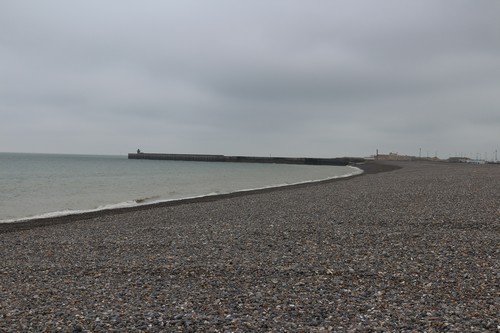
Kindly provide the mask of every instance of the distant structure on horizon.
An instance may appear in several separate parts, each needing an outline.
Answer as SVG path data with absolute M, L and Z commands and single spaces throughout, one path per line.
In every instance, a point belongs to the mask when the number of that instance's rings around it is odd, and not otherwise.
M 489 162 L 485 160 L 478 159 L 473 159 L 465 157 L 450 157 L 447 159 L 441 159 L 436 156 L 434 157 L 420 157 L 408 155 L 401 155 L 396 152 L 391 152 L 388 154 L 378 154 L 378 150 L 376 155 L 372 155 L 371 158 L 375 160 L 386 161 L 431 161 L 440 162 L 457 163 L 480 164 L 500 164 L 499 162 L 492 162 L 494 161 Z
M 362 163 L 365 159 L 352 157 L 330 158 L 315 158 L 293 157 L 269 157 L 247 156 L 230 156 L 206 154 L 180 154 L 158 153 L 151 153 L 143 152 L 139 149 L 137 149 L 137 153 L 128 153 L 128 159 L 155 160 L 197 161 L 208 162 L 232 162 L 255 163 L 295 164 L 310 165 L 328 165 L 345 166 L 351 164 Z
M 470 158 L 464 157 L 450 157 L 448 160 L 449 162 L 454 163 L 468 163 L 472 160 Z
M 397 152 L 391 152 L 388 154 L 378 154 L 378 151 L 377 154 L 373 156 L 372 156 L 375 160 L 388 161 L 420 161 L 418 160 L 425 161 L 443 161 L 437 157 L 420 157 L 408 155 L 401 155 Z

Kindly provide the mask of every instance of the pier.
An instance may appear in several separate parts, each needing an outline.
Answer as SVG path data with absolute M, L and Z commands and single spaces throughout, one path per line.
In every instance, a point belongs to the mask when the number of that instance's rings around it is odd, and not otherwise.
M 360 158 L 352 158 L 348 157 L 338 158 L 314 158 L 292 157 L 266 157 L 244 156 L 230 156 L 220 155 L 198 154 L 179 154 L 157 153 L 151 153 L 137 152 L 137 153 L 128 153 L 128 159 L 160 160 L 187 161 L 218 162 L 229 162 L 252 163 L 264 163 L 287 164 L 312 165 L 325 165 L 344 166 L 355 163 L 363 162 L 364 160 Z

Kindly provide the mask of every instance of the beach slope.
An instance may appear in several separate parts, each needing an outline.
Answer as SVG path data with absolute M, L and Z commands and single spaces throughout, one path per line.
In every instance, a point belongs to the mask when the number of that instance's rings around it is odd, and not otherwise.
M 500 307 L 500 207 L 500 166 L 415 162 L 400 162 L 391 166 L 371 162 L 363 166 L 366 174 L 348 179 L 175 204 L 73 217 L 24 227 L 17 225 L 0 228 L 0 332 L 326 332 L 330 331 L 347 332 L 498 332 Z

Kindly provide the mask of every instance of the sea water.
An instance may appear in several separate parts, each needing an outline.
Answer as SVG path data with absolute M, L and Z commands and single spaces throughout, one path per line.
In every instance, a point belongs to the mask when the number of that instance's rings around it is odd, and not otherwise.
M 51 217 L 115 208 L 128 207 L 178 199 L 212 195 L 342 177 L 360 173 L 359 169 L 347 166 L 320 166 L 244 163 L 138 160 L 128 160 L 126 156 L 102 156 L 0 153 L 0 222 L 11 222 L 36 218 Z

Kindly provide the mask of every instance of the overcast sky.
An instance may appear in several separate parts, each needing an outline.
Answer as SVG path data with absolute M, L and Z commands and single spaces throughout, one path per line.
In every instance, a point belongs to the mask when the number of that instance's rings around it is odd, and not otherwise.
M 237 155 L 310 156 L 369 156 L 377 151 L 405 154 L 438 156 L 463 155 L 474 157 L 479 153 L 491 157 L 500 145 L 500 0 L 314 0 L 244 0 L 176 1 L 152 0 L 18 1 L 0 0 L 0 151 L 101 154 L 124 154 L 140 148 L 147 152 L 198 153 Z

